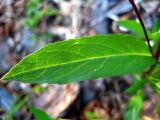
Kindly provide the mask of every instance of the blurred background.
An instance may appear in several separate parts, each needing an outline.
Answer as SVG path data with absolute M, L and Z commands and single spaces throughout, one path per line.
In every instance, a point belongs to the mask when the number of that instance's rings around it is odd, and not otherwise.
M 130 33 L 126 29 L 117 25 L 115 21 L 132 19 L 133 20 L 138 20 L 128 0 L 0 0 L 0 78 L 13 66 L 17 63 L 25 56 L 44 46 L 49 43 L 76 38 L 83 36 L 90 36 L 98 34 Z M 124 93 L 124 90 L 132 84 L 132 76 L 122 76 L 124 77 L 105 78 L 101 78 L 97 80 L 90 80 L 77 83 L 62 85 L 50 85 L 46 84 L 40 85 L 19 83 L 14 81 L 8 82 L 0 80 L 0 120 L 10 119 L 15 120 L 34 120 L 34 117 L 28 108 L 31 105 L 46 112 L 54 118 L 64 118 L 76 120 L 122 120 L 125 105 L 130 97 L 130 95 Z M 156 19 L 160 18 L 160 0 L 134 0 L 140 12 L 146 27 L 151 29 Z M 144 101 L 141 114 L 141 120 L 159 120 L 155 111 L 157 98 L 149 86 L 145 86 L 144 91 Z

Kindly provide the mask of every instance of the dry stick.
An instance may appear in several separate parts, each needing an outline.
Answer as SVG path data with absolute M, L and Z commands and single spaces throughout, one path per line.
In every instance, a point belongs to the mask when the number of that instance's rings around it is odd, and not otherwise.
M 137 16 L 139 20 L 144 33 L 146 40 L 147 43 L 152 56 L 153 58 L 154 56 L 150 43 L 149 40 L 146 30 L 146 29 L 143 22 L 138 10 L 134 2 L 134 0 L 129 0 Z

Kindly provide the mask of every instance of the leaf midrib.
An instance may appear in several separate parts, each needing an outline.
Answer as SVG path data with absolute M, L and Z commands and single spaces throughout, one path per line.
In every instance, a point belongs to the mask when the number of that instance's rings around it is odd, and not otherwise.
M 18 75 L 23 74 L 37 70 L 51 68 L 49 67 L 54 67 L 68 64 L 73 63 L 86 61 L 90 60 L 101 59 L 105 58 L 103 59 L 111 57 L 115 57 L 122 56 L 120 57 L 131 56 L 139 56 L 144 57 L 142 56 L 147 57 L 151 57 L 151 55 L 149 53 L 143 54 L 131 53 L 133 54 L 129 53 L 124 53 L 126 54 L 121 54 L 111 55 L 105 56 L 95 57 L 87 58 L 79 60 L 77 60 L 70 62 L 63 63 L 49 66 L 41 67 L 38 68 L 33 70 L 25 71 L 22 72 L 8 77 L 4 77 L 8 75 L 7 73 L 3 78 L 2 76 L 2 79 L 6 78 L 5 79 L 17 76 Z M 10 71 L 11 71 L 16 67 L 14 67 L 12 68 L 11 69 Z M 17 64 L 18 66 L 21 62 Z

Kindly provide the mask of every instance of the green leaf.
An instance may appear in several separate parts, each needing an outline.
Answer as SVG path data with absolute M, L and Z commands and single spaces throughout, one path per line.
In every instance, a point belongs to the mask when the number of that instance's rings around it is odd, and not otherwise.
M 153 33 L 159 31 L 160 29 L 160 19 L 157 19 L 155 23 L 154 24 L 152 31 Z
M 138 21 L 132 20 L 125 20 L 123 21 L 118 21 L 117 24 L 123 27 L 124 27 L 130 31 L 134 33 L 140 37 L 145 38 L 143 30 L 140 24 L 141 23 L 136 22 Z M 151 34 L 149 30 L 147 28 L 147 33 L 149 37 L 150 38 L 151 38 Z
M 138 91 L 137 95 L 136 95 L 132 97 L 131 97 L 126 106 L 124 113 L 124 120 L 139 120 L 139 116 L 141 109 L 143 101 L 142 96 L 142 95 L 141 91 Z
M 23 98 L 20 97 L 22 97 L 22 95 L 20 95 L 18 96 L 17 97 L 14 101 L 13 104 L 10 109 L 7 113 L 6 118 L 6 120 L 12 120 L 13 116 L 16 112 L 22 108 L 23 105 L 24 107 L 24 105 L 28 100 L 30 98 L 29 95 L 28 95 Z M 18 102 L 17 101 L 21 98 L 21 100 Z
M 147 76 L 148 81 L 152 87 L 154 91 L 155 91 L 158 96 L 160 96 L 160 64 L 158 64 L 153 70 L 148 77 Z
M 95 112 L 93 112 L 87 111 L 86 113 L 85 111 L 85 115 L 87 119 L 88 120 L 100 120 L 100 119 Z
M 150 84 L 152 88 L 159 97 L 160 95 L 160 82 L 158 82 L 160 79 L 156 79 L 154 78 L 149 80 L 151 81 Z
M 156 61 L 152 58 L 148 48 L 145 42 L 135 37 L 128 35 L 114 34 L 112 35 L 103 35 L 88 37 L 84 37 L 77 39 L 59 42 L 50 44 L 43 48 L 26 57 L 18 64 L 9 71 L 2 79 L 7 80 L 16 80 L 20 82 L 39 83 L 52 83 L 60 84 L 65 83 L 76 82 L 82 80 L 93 79 L 101 77 L 105 77 L 118 76 L 126 74 L 141 72 L 149 67 Z
M 131 85 L 127 90 L 126 88 L 125 93 L 133 94 L 137 92 L 138 90 L 142 89 L 144 85 L 146 82 L 146 80 L 134 80 L 136 81 L 132 84 L 134 85 Z
M 33 114 L 36 119 L 37 120 L 55 120 L 48 115 L 48 114 L 43 111 L 32 106 L 28 107 L 30 108 L 30 110 Z
M 153 33 L 151 36 L 152 39 L 156 41 L 154 42 L 158 42 L 159 44 L 159 41 L 158 41 L 160 38 L 160 28 L 159 31 Z
M 155 92 L 159 95 L 160 95 L 160 84 L 159 79 L 154 78 L 150 77 L 149 80 L 150 80 L 150 84 Z
M 159 62 L 157 66 L 156 64 L 156 66 L 152 72 L 151 71 L 151 76 L 155 78 L 159 78 L 160 80 L 160 64 Z
M 33 28 L 34 26 L 32 20 L 32 19 L 27 18 L 25 19 L 24 20 L 24 25 L 28 27 Z
M 25 17 L 32 17 L 33 13 L 36 14 L 34 13 L 39 12 L 39 8 L 40 0 L 29 0 L 26 5 L 25 13 Z
M 46 16 L 57 15 L 59 12 L 58 11 L 48 7 L 49 8 L 46 8 L 43 12 L 43 16 L 45 16 L 48 17 Z

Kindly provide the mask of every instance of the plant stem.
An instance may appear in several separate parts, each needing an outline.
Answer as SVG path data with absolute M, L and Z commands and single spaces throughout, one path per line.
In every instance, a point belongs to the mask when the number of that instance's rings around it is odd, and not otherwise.
M 159 41 L 158 47 L 154 56 L 155 56 L 156 60 L 156 61 L 158 64 L 158 60 L 160 55 L 160 43 Z
M 147 71 L 143 73 L 142 78 L 145 78 L 146 76 L 146 75 L 150 74 L 153 70 L 158 64 L 159 57 L 160 55 L 160 42 L 159 42 L 156 52 L 154 56 L 156 60 L 156 63 L 150 67 Z
M 155 54 L 154 54 L 151 46 L 149 41 L 149 37 L 148 37 L 146 29 L 140 14 L 134 2 L 134 0 L 129 0 L 135 12 L 137 17 L 138 17 L 138 21 L 139 20 L 144 33 L 146 40 L 147 43 L 151 54 L 153 58 L 157 59 L 156 60 L 156 63 L 150 67 L 147 71 L 143 73 L 142 78 L 143 78 L 147 77 L 145 76 L 151 73 L 158 63 L 158 61 L 160 54 L 160 44 L 159 42 L 158 47 Z
M 143 79 L 148 75 L 151 73 L 158 63 L 156 62 L 155 64 L 151 66 L 148 70 L 143 73 L 142 76 Z
M 149 38 L 147 34 L 146 29 L 143 22 L 139 12 L 134 2 L 134 0 L 129 0 L 138 18 L 142 27 L 146 40 L 147 43 L 152 56 L 153 58 L 154 56 L 153 51 L 149 41 Z

